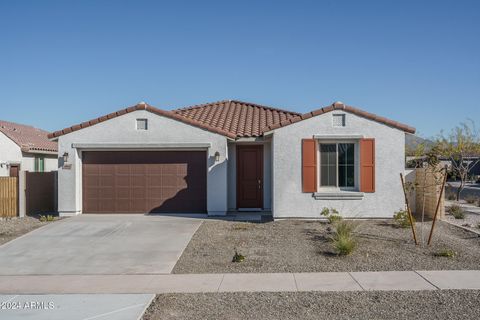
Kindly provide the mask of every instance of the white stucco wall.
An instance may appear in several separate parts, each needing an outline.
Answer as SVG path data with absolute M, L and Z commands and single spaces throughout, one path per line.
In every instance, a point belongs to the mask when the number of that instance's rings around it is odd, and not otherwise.
M 323 207 L 334 207 L 345 217 L 392 217 L 394 211 L 404 207 L 403 194 L 399 174 L 404 172 L 404 166 L 405 132 L 350 113 L 346 113 L 346 127 L 332 127 L 332 114 L 345 113 L 340 111 L 335 111 L 320 115 L 273 131 L 273 213 L 275 218 L 292 217 L 318 218 Z M 363 199 L 357 200 L 316 200 L 311 193 L 302 193 L 302 164 L 301 139 L 310 138 L 317 134 L 328 135 L 362 135 L 366 138 L 375 138 L 375 164 L 376 183 L 375 193 L 365 193 Z M 355 169 L 358 175 L 358 165 Z
M 34 172 L 35 170 L 35 157 L 44 157 L 44 172 L 47 172 L 54 171 L 58 170 L 58 159 L 56 155 L 39 154 L 27 153 L 23 152 L 22 157 L 21 170 L 24 171 Z
M 59 137 L 59 154 L 63 155 L 66 151 L 69 155 L 69 161 L 72 165 L 70 169 L 59 168 L 58 179 L 58 205 L 60 214 L 65 216 L 82 213 L 82 181 L 81 168 L 82 164 L 81 155 L 82 150 L 72 148 L 72 143 L 102 143 L 125 144 L 180 143 L 212 143 L 208 150 L 207 199 L 207 210 L 210 215 L 224 215 L 227 209 L 227 140 L 224 136 L 217 134 L 168 118 L 160 116 L 144 110 L 138 110 L 80 130 Z M 148 119 L 148 131 L 136 130 L 136 118 Z M 217 150 L 220 154 L 220 161 L 215 164 L 214 155 Z
M 267 211 L 271 209 L 272 205 L 271 196 L 272 192 L 271 185 L 272 187 L 271 164 L 271 141 L 266 141 L 262 143 L 263 147 L 263 153 L 264 157 L 263 166 L 263 186 L 264 190 L 263 201 L 263 209 Z M 236 210 L 236 175 L 237 171 L 236 162 L 236 149 L 237 143 L 228 143 L 228 159 L 229 157 L 228 166 L 228 210 Z
M 22 159 L 22 153 L 20 147 L 4 134 L 0 131 L 0 163 L 21 163 Z M 0 167 L 0 176 L 9 176 L 9 169 L 5 164 Z

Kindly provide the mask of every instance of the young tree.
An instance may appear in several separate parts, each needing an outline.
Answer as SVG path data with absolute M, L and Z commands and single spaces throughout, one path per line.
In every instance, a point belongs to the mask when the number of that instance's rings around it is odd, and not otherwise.
M 468 178 L 468 174 L 473 167 L 480 161 L 480 136 L 473 121 L 466 122 L 468 123 L 463 123 L 456 127 L 446 136 L 442 132 L 436 142 L 436 143 L 440 156 L 451 161 L 449 171 L 460 179 L 460 184 L 456 192 L 456 199 L 459 200 L 461 192 L 465 187 L 466 182 Z

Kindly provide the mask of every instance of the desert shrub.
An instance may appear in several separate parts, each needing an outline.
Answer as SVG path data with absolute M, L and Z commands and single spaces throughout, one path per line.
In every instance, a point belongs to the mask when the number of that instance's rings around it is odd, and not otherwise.
M 465 201 L 469 204 L 474 204 L 478 202 L 479 200 L 479 198 L 475 196 L 471 195 L 469 195 L 465 197 Z
M 40 220 L 42 222 L 50 222 L 55 220 L 55 217 L 52 215 L 40 215 L 39 221 Z
M 343 256 L 351 254 L 357 246 L 357 240 L 353 232 L 354 232 L 356 226 L 351 222 L 341 220 L 337 223 L 332 239 L 333 246 L 337 254 Z
M 232 226 L 232 230 L 240 231 L 244 231 L 249 229 L 250 225 L 247 223 L 237 223 Z
M 447 212 L 451 214 L 455 219 L 464 219 L 465 217 L 465 212 L 459 205 L 455 204 L 453 204 L 447 208 Z
M 239 253 L 238 253 L 236 249 L 234 249 L 234 253 L 235 251 L 233 258 L 232 257 L 232 262 L 237 263 L 242 262 L 244 261 L 246 257 L 243 255 Z
M 327 218 L 328 222 L 331 224 L 341 221 L 344 218 L 342 218 L 337 210 L 333 208 L 325 208 L 327 207 L 323 208 L 320 214 L 323 216 Z
M 396 212 L 395 212 L 393 218 L 394 216 L 394 219 L 397 224 L 398 225 L 403 228 L 407 228 L 411 226 L 411 225 L 408 213 L 406 210 L 400 210 Z M 413 216 L 412 217 L 412 221 L 415 222 L 415 220 Z
M 456 200 L 456 196 L 455 193 L 451 192 L 447 192 L 446 195 L 446 199 L 452 201 Z
M 454 258 L 455 257 L 457 253 L 451 249 L 446 248 L 444 249 L 443 249 L 434 253 L 435 256 L 440 257 Z

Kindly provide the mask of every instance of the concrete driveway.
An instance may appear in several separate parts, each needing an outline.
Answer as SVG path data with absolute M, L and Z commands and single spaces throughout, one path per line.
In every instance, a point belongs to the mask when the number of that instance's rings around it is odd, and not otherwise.
M 52 275 L 123 274 L 159 274 L 170 273 L 191 238 L 202 222 L 202 219 L 171 216 L 119 215 L 82 215 L 52 223 L 14 240 L 0 247 L 0 275 Z

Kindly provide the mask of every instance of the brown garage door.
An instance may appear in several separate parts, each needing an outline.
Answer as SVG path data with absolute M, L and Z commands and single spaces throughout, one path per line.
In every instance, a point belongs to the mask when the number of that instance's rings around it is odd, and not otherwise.
M 132 151 L 92 152 L 83 152 L 83 213 L 161 213 L 206 212 L 206 152 L 202 151 Z

